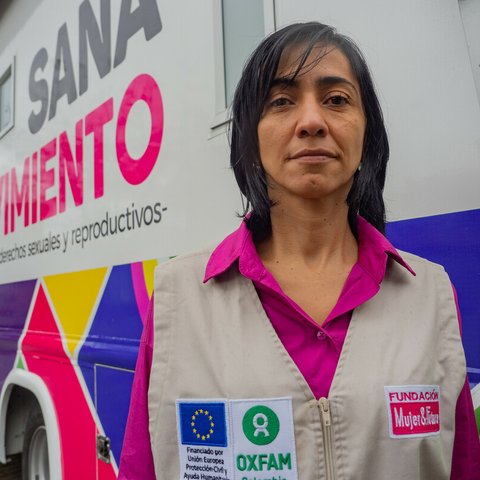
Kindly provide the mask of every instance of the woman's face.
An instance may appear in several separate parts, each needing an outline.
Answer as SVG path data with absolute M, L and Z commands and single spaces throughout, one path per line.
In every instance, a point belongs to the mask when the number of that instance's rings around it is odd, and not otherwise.
M 329 197 L 339 201 L 345 201 L 353 181 L 353 176 L 361 161 L 366 122 L 362 104 L 360 88 L 345 55 L 337 48 L 320 46 L 314 49 L 306 62 L 306 66 L 292 82 L 288 80 L 296 67 L 297 60 L 302 51 L 301 45 L 286 52 L 281 61 L 263 113 L 258 125 L 259 148 L 261 161 L 267 176 L 268 189 L 271 200 L 281 203 L 292 197 L 308 199 L 323 199 Z M 308 66 L 320 53 L 319 49 L 327 52 L 312 69 Z

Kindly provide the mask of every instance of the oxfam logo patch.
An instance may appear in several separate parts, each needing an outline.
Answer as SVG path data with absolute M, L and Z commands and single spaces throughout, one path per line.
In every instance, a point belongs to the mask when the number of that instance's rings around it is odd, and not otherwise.
M 259 445 L 267 445 L 273 442 L 279 433 L 280 428 L 280 424 L 277 414 L 271 409 L 262 405 L 258 405 L 249 409 L 245 414 L 243 418 L 242 425 L 243 431 L 248 440 L 254 444 Z

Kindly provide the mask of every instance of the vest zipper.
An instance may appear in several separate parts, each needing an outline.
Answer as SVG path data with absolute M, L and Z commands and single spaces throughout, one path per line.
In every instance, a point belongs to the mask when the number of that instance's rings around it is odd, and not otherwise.
M 326 475 L 326 480 L 335 480 L 336 478 L 335 466 L 333 450 L 332 427 L 330 404 L 328 398 L 323 397 L 318 400 L 318 402 L 322 424 L 324 451 Z

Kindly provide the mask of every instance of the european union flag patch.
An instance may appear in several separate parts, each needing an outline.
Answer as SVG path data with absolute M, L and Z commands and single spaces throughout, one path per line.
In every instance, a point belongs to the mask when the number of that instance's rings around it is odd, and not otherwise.
M 182 445 L 197 445 L 227 447 L 227 434 L 225 404 L 224 402 L 187 402 L 181 401 L 177 403 L 178 408 L 181 438 Z

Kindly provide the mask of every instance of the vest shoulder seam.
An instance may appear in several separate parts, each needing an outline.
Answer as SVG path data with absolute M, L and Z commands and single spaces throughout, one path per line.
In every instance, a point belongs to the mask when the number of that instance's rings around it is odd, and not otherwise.
M 432 267 L 442 271 L 446 271 L 445 270 L 444 266 L 438 263 L 429 260 L 409 252 L 401 251 L 403 250 L 398 250 L 398 252 L 409 264 L 412 263 L 420 264 L 425 265 L 429 265 Z
M 169 268 L 173 268 L 176 266 L 188 264 L 195 264 L 197 260 L 205 265 L 213 250 L 213 248 L 208 247 L 200 250 L 195 251 L 180 255 L 170 259 L 165 262 L 161 263 L 157 266 L 157 269 Z M 204 257 L 205 261 L 203 262 Z

